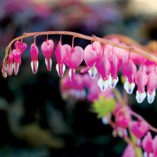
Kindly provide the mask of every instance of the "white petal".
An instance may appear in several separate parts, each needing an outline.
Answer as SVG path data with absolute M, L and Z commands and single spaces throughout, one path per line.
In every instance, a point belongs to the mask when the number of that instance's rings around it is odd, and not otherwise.
M 107 90 L 107 89 L 109 85 L 110 81 L 108 80 L 104 80 L 100 77 L 98 81 L 98 85 L 103 93 L 104 92 Z
M 105 125 L 109 124 L 110 118 L 111 120 L 111 115 L 110 114 L 108 115 L 103 117 L 102 119 L 102 123 Z
M 52 59 L 50 58 L 45 58 L 45 63 L 48 71 L 51 71 L 52 65 Z
M 14 62 L 14 75 L 17 75 L 19 71 L 20 63 L 18 62 L 19 63 Z
M 97 73 L 97 70 L 95 66 L 92 66 L 88 71 L 89 74 L 92 79 L 94 79 Z
M 71 81 L 75 72 L 75 69 L 69 69 L 69 75 Z
M 39 64 L 38 61 L 31 61 L 31 67 L 33 74 L 36 74 L 38 69 Z
M 60 70 L 62 70 L 61 74 L 60 74 L 59 70 L 59 66 L 60 65 L 56 64 L 56 70 L 59 76 L 62 77 L 64 74 L 66 68 L 65 64 L 62 64 L 62 69 L 61 68 Z
M 128 94 L 132 94 L 135 87 L 135 83 L 129 83 L 128 79 L 126 77 L 126 80 L 124 84 L 124 88 Z
M 147 100 L 149 104 L 152 104 L 155 98 L 156 93 L 155 90 L 151 93 L 150 95 L 148 91 L 147 94 Z
M 141 93 L 137 90 L 136 93 L 136 99 L 138 103 L 142 103 L 146 96 L 146 92 L 145 91 Z
M 115 88 L 116 84 L 117 84 L 119 80 L 118 76 L 116 79 L 112 79 L 111 75 L 110 78 L 110 86 L 111 88 Z

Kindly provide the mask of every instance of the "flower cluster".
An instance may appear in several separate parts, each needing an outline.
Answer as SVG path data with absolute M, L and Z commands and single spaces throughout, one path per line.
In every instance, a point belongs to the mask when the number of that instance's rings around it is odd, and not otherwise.
M 138 116 L 134 118 L 137 118 L 137 121 L 133 120 L 133 116 L 135 116 L 134 112 L 129 108 L 126 106 L 127 107 L 123 107 L 118 104 L 115 109 L 111 114 L 113 115 L 115 120 L 111 123 L 111 115 L 107 122 L 111 124 L 113 128 L 114 129 L 113 134 L 113 136 L 117 136 L 117 135 L 123 138 L 128 141 L 132 141 L 132 136 L 136 137 L 135 138 L 136 143 L 134 143 L 132 142 L 133 145 L 142 149 L 144 153 L 144 157 L 157 157 L 157 135 L 153 138 L 152 139 L 151 131 L 155 131 L 156 132 L 157 130 L 153 128 L 142 118 Z M 106 116 L 102 118 L 103 123 L 106 125 Z M 107 118 L 109 117 L 107 114 Z M 126 152 L 125 152 L 126 154 L 128 153 Z M 135 153 L 133 152 L 132 152 L 133 154 Z M 106 106 L 108 105 L 107 103 Z M 105 122 L 104 120 L 105 117 Z
M 56 63 L 56 68 L 58 75 L 62 77 L 64 74 L 66 67 L 69 69 L 69 76 L 71 80 L 74 78 L 75 72 L 78 67 L 85 61 L 86 67 L 82 68 L 80 72 L 84 73 L 88 72 L 91 78 L 98 78 L 97 83 L 103 93 L 105 91 L 109 88 L 107 87 L 115 88 L 119 80 L 118 73 L 121 72 L 125 79 L 124 88 L 128 94 L 132 94 L 136 84 L 137 88 L 136 97 L 138 103 L 142 103 L 146 96 L 147 96 L 148 103 L 153 103 L 156 93 L 155 91 L 157 87 L 157 67 L 156 63 L 144 57 L 139 54 L 132 53 L 133 49 L 140 52 L 144 51 L 139 47 L 141 46 L 133 45 L 130 47 L 125 43 L 121 42 L 118 38 L 113 38 L 106 41 L 110 43 L 105 44 L 101 42 L 97 41 L 97 38 L 94 38 L 95 41 L 85 47 L 85 49 L 79 46 L 74 45 L 74 38 L 73 36 L 72 45 L 62 44 L 61 38 L 55 47 L 53 40 L 47 38 L 41 45 L 41 51 L 44 57 L 47 70 L 51 72 L 52 64 L 52 56 L 55 56 Z M 18 40 L 14 40 L 14 48 L 15 49 L 11 50 L 11 45 L 7 48 L 11 51 L 6 55 L 2 69 L 2 73 L 4 77 L 6 77 L 14 72 L 14 75 L 17 75 L 21 61 L 21 57 L 22 53 L 26 50 L 27 46 L 24 42 Z M 39 64 L 38 59 L 39 49 L 36 44 L 36 41 L 30 46 L 31 66 L 32 70 L 35 75 L 37 73 Z M 24 38 L 23 34 L 20 39 Z M 120 48 L 124 46 L 126 48 Z
M 60 82 L 60 86 L 62 97 L 67 100 L 71 99 L 70 98 L 78 100 L 82 100 L 86 99 L 92 102 L 94 102 L 92 106 L 92 110 L 99 115 L 97 116 L 102 119 L 103 124 L 110 124 L 113 128 L 113 135 L 114 137 L 119 136 L 122 138 L 131 140 L 131 136 L 135 136 L 135 141 L 134 145 L 135 145 L 140 148 L 144 151 L 144 155 L 145 157 L 149 157 L 153 155 L 153 157 L 157 157 L 157 134 L 153 139 L 151 135 L 151 131 L 153 131 L 157 132 L 157 130 L 153 128 L 141 117 L 132 111 L 128 106 L 124 106 L 124 107 L 118 102 L 114 101 L 113 97 L 114 95 L 110 87 L 104 92 L 102 92 L 96 83 L 98 78 L 93 79 L 88 75 L 75 74 L 73 80 L 70 80 L 67 73 L 61 80 Z M 130 145 L 123 154 L 127 157 L 128 151 L 126 151 L 132 149 L 132 154 L 136 154 L 135 153 Z M 86 92 L 85 89 L 89 89 Z

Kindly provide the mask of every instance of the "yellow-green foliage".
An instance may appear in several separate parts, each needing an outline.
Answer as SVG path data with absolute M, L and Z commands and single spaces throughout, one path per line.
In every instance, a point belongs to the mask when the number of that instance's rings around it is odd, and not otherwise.
M 92 111 L 98 114 L 98 118 L 101 118 L 111 113 L 115 109 L 116 103 L 115 105 L 115 100 L 110 98 L 111 99 L 107 99 L 103 96 L 100 96 L 98 100 L 94 101 L 94 103 L 92 105 Z

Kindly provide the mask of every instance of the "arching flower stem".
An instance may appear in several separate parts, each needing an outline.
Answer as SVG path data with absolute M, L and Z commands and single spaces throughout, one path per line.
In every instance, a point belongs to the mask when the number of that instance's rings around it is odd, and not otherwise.
M 115 47 L 121 48 L 129 51 L 130 49 L 130 47 L 128 46 L 121 45 L 110 40 L 94 36 L 90 36 L 81 34 L 80 33 L 65 31 L 47 31 L 43 32 L 37 32 L 25 33 L 22 35 L 13 39 L 8 45 L 6 48 L 6 53 L 4 59 L 3 63 L 4 62 L 5 64 L 6 59 L 8 56 L 9 51 L 13 43 L 18 40 L 24 40 L 22 39 L 30 37 L 34 36 L 47 35 L 68 35 L 79 38 L 92 41 L 97 41 L 103 44 L 106 44 L 111 45 Z M 155 62 L 156 64 L 157 62 L 157 56 L 152 55 L 150 51 L 146 49 L 142 50 L 138 50 L 134 48 L 131 48 L 131 52 L 136 53 L 150 60 Z
M 130 109 L 130 114 L 135 117 L 139 120 L 146 122 L 149 127 L 150 130 L 156 133 L 157 133 L 157 128 L 154 127 L 149 124 L 143 117 L 131 110 Z M 121 106 L 124 107 L 127 105 L 124 101 L 124 100 L 119 92 L 115 87 L 112 91 L 113 91 L 115 97 Z

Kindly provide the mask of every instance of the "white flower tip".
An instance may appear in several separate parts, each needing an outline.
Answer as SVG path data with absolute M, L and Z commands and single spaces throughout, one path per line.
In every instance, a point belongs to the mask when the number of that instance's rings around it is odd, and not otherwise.
M 149 104 L 152 104 L 155 98 L 156 92 L 155 94 L 155 90 L 150 94 L 151 93 L 147 92 L 147 100 Z
M 57 63 L 56 65 L 56 70 L 59 76 L 62 77 L 63 77 L 66 67 L 65 64 L 60 65 L 60 67 Z
M 74 76 L 75 73 L 75 69 L 69 69 L 69 74 L 70 80 L 72 80 Z
M 45 58 L 45 62 L 47 70 L 50 71 L 51 71 L 52 65 L 52 59 L 50 58 Z
M 110 77 L 110 86 L 111 88 L 115 88 L 119 80 L 118 76 L 116 79 L 112 79 L 112 77 Z
M 100 77 L 98 81 L 98 85 L 103 93 L 104 92 L 107 90 L 107 89 L 110 83 L 110 81 L 108 80 L 104 80 Z
M 95 66 L 92 66 L 88 71 L 89 74 L 92 79 L 94 79 L 97 73 L 97 70 Z
M 141 92 L 137 91 L 136 92 L 136 99 L 138 103 L 142 103 L 144 100 L 146 96 L 146 92 L 139 93 Z
M 13 68 L 14 66 L 13 70 L 14 68 L 14 75 L 17 75 L 19 71 L 20 63 L 18 63 L 14 62 Z
M 111 116 L 109 115 L 105 116 L 102 118 L 102 123 L 105 125 L 109 124 L 109 123 Z
M 129 83 L 127 79 L 126 80 L 124 84 L 124 88 L 128 94 L 132 94 L 135 87 L 135 83 Z
M 39 62 L 37 61 L 31 61 L 31 67 L 33 74 L 36 74 L 38 70 Z

